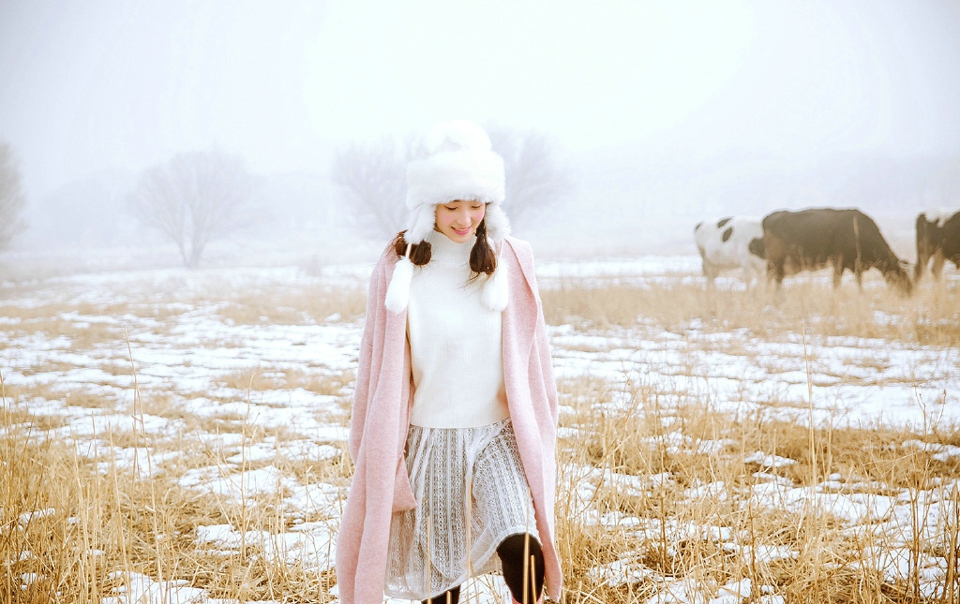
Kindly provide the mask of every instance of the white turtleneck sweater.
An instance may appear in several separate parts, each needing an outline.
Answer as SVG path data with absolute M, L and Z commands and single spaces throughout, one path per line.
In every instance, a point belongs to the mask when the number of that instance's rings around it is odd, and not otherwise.
M 413 378 L 415 389 L 411 423 L 418 426 L 434 428 L 464 428 L 485 426 L 509 417 L 503 381 L 502 358 L 502 314 L 486 307 L 480 300 L 485 276 L 470 281 L 469 258 L 474 239 L 459 245 L 441 233 L 434 231 L 425 240 L 431 243 L 432 260 L 417 270 L 411 282 L 407 319 L 407 330 L 411 351 Z

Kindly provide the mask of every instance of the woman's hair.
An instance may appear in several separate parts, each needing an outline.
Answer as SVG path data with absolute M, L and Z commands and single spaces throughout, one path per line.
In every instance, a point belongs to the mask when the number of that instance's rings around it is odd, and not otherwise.
M 475 278 L 481 274 L 490 275 L 494 272 L 497 266 L 497 258 L 494 250 L 490 247 L 486 234 L 486 224 L 484 218 L 477 227 L 476 241 L 471 250 L 470 257 L 470 266 Z M 431 244 L 425 240 L 417 244 L 411 244 L 409 259 L 416 266 L 426 265 L 432 259 Z M 408 245 L 404 237 L 405 231 L 401 231 L 394 240 L 393 247 L 398 256 L 402 257 L 406 256 Z

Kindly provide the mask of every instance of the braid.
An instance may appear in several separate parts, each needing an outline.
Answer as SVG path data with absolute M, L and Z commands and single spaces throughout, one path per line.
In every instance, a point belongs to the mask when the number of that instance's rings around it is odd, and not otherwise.
M 485 219 L 477 226 L 476 239 L 470 253 L 470 267 L 475 276 L 482 274 L 491 275 L 497 267 L 497 259 L 496 254 L 489 244 L 486 234 L 487 232 Z M 423 266 L 430 262 L 432 255 L 431 244 L 425 240 L 416 244 L 410 244 L 409 260 L 416 266 Z M 394 240 L 393 247 L 396 254 L 400 257 L 407 256 L 407 249 L 408 245 L 404 237 L 405 231 L 401 231 Z
M 410 253 L 409 258 L 412 263 L 417 266 L 422 266 L 426 264 L 431 260 L 432 252 L 430 243 L 425 240 L 417 244 L 410 244 Z M 399 257 L 403 257 L 407 255 L 407 249 L 408 245 L 404 237 L 405 231 L 401 231 L 396 237 L 393 244 L 394 249 Z
M 470 263 L 471 269 L 476 275 L 483 274 L 490 275 L 495 271 L 497 264 L 496 254 L 490 246 L 486 234 L 487 233 L 485 219 L 480 222 L 477 228 L 476 235 L 476 241 L 471 250 L 470 257 Z

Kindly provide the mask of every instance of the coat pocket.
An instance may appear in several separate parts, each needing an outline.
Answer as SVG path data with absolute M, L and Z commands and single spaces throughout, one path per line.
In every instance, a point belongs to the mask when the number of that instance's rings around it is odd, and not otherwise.
M 398 460 L 395 478 L 392 511 L 395 513 L 414 509 L 417 505 L 412 489 L 407 471 L 404 457 L 402 455 Z

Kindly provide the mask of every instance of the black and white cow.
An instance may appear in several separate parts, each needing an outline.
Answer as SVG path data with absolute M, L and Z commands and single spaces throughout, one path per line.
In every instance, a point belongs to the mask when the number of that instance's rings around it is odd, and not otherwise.
M 917 260 L 914 277 L 918 283 L 932 258 L 931 272 L 935 279 L 939 279 L 945 261 L 952 261 L 956 267 L 960 269 L 960 210 L 952 209 L 936 209 L 925 211 L 919 214 L 916 221 L 916 234 Z
M 776 280 L 778 288 L 785 276 L 805 270 L 816 270 L 832 265 L 834 287 L 839 286 L 844 270 L 851 270 L 862 288 L 862 273 L 872 268 L 880 270 L 888 284 L 908 295 L 912 289 L 912 282 L 903 262 L 893 253 L 873 219 L 856 209 L 809 209 L 800 211 L 777 211 L 765 217 L 762 224 L 769 278 Z
M 697 224 L 694 231 L 695 241 L 703 262 L 703 274 L 708 278 L 708 284 L 712 285 L 720 271 L 730 269 L 741 269 L 744 281 L 749 285 L 753 279 L 758 279 L 763 276 L 766 266 L 762 243 L 763 231 L 759 218 L 737 216 L 703 221 Z

